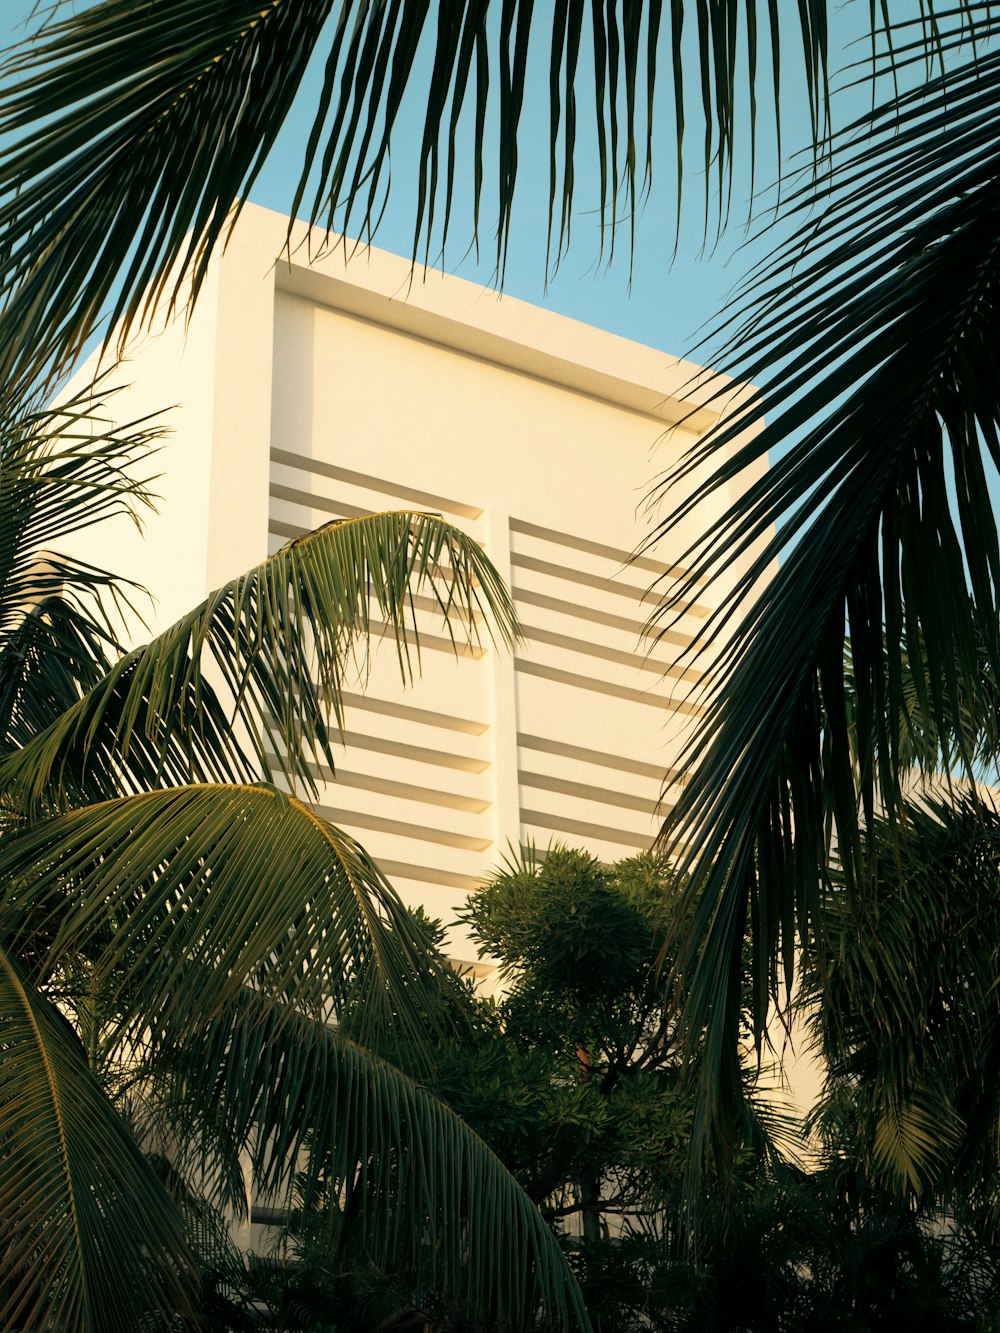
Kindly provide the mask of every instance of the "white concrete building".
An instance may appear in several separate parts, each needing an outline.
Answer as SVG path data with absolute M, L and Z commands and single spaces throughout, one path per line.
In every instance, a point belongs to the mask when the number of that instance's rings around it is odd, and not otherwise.
M 643 503 L 653 481 L 719 416 L 692 365 L 448 276 L 412 272 L 407 262 L 373 250 L 309 249 L 305 230 L 282 260 L 287 220 L 248 205 L 189 322 L 178 318 L 136 344 L 118 375 L 132 385 L 112 401 L 122 422 L 167 407 L 171 435 L 160 458 L 159 509 L 142 541 L 125 526 L 100 535 L 89 554 L 145 583 L 158 599 L 154 630 L 296 534 L 336 517 L 381 508 L 432 509 L 475 535 L 512 587 L 528 643 L 513 656 L 487 644 L 458 660 L 429 618 L 421 680 L 403 690 L 394 652 L 383 653 L 365 687 L 350 694 L 343 760 L 320 794 L 321 813 L 361 837 L 405 899 L 443 918 L 498 861 L 509 841 L 561 839 L 613 860 L 648 846 L 659 826 L 658 801 L 685 728 L 697 725 L 698 709 L 687 697 L 694 677 L 673 667 L 671 659 L 721 595 L 709 588 L 662 644 L 644 645 L 641 628 L 653 605 L 648 591 L 686 544 L 625 564 L 650 525 Z M 469 947 L 456 937 L 455 953 L 468 959 Z

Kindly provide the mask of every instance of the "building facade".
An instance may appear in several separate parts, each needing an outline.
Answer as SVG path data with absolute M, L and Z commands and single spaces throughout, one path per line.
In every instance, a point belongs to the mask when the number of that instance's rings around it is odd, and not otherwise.
M 299 229 L 286 249 L 287 219 L 247 205 L 190 318 L 163 319 L 135 344 L 114 377 L 127 385 L 110 402 L 121 423 L 162 409 L 169 436 L 157 461 L 159 505 L 141 540 L 126 524 L 97 534 L 86 554 L 143 582 L 157 598 L 150 629 L 163 628 L 213 588 L 260 561 L 291 537 L 337 517 L 399 507 L 439 512 L 477 538 L 511 587 L 526 640 L 513 654 L 484 638 L 457 657 L 429 610 L 423 611 L 422 675 L 405 689 L 393 650 L 376 656 L 369 676 L 349 692 L 342 764 L 323 779 L 318 810 L 364 842 L 405 900 L 445 920 L 513 843 L 565 841 L 611 861 L 649 846 L 682 776 L 675 769 L 681 743 L 699 718 L 695 672 L 674 660 L 723 595 L 724 585 L 706 587 L 659 642 L 644 635 L 645 624 L 689 541 L 725 502 L 718 495 L 663 547 L 628 561 L 656 518 L 645 502 L 652 486 L 743 391 L 734 385 L 721 402 L 695 366 L 457 279 L 413 270 L 407 262 L 368 248 L 352 252 Z M 460 931 L 451 940 L 455 957 L 474 963 Z

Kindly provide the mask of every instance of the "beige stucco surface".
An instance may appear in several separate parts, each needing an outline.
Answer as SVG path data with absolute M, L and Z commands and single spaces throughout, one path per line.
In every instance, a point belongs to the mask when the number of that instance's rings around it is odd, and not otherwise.
M 746 390 L 713 382 L 689 363 L 439 273 L 412 272 L 408 262 L 372 249 L 346 250 L 296 228 L 289 247 L 287 219 L 248 205 L 190 315 L 156 316 L 112 373 L 108 411 L 119 424 L 157 414 L 166 432 L 159 455 L 144 468 L 159 499 L 141 537 L 125 520 L 92 531 L 78 554 L 127 574 L 151 592 L 144 625 L 132 619 L 125 633 L 140 642 L 296 534 L 336 517 L 382 508 L 433 509 L 480 541 L 512 589 L 527 639 L 514 654 L 483 641 L 456 659 L 432 614 L 423 614 L 422 675 L 404 686 L 392 647 L 375 655 L 370 674 L 350 687 L 342 759 L 321 790 L 319 810 L 364 841 L 406 901 L 446 920 L 513 844 L 559 839 L 611 861 L 650 846 L 682 774 L 675 769 L 682 741 L 698 726 L 697 676 L 675 659 L 726 591 L 727 580 L 704 589 L 660 644 L 642 636 L 656 596 L 693 538 L 735 497 L 726 492 L 703 504 L 671 539 L 629 563 L 654 521 L 646 503 L 651 487 Z M 814 1095 L 815 1064 L 785 1054 L 791 1098 L 804 1108 Z M 460 927 L 449 940 L 454 957 L 489 974 Z M 92 359 L 76 379 L 83 385 L 98 367 Z
M 380 508 L 435 509 L 479 540 L 512 587 L 527 642 L 513 655 L 484 641 L 457 660 L 428 613 L 421 679 L 405 689 L 391 648 L 351 690 L 342 762 L 321 793 L 320 809 L 366 842 L 405 899 L 445 919 L 511 843 L 560 839 L 612 860 L 649 845 L 659 826 L 682 736 L 699 720 L 690 696 L 697 677 L 673 664 L 688 635 L 717 605 L 721 584 L 695 599 L 666 641 L 652 646 L 641 633 L 654 604 L 648 589 L 668 573 L 712 511 L 706 504 L 672 540 L 628 565 L 628 556 L 649 531 L 645 500 L 653 483 L 715 420 L 724 407 L 693 365 L 441 274 L 412 273 L 406 261 L 369 249 L 350 253 L 299 230 L 286 251 L 287 220 L 248 205 L 191 318 L 162 319 L 134 343 L 116 377 L 129 385 L 111 401 L 119 422 L 164 409 L 169 435 L 156 463 L 159 508 L 141 541 L 125 523 L 96 536 L 86 554 L 131 574 L 155 595 L 148 630 L 162 628 L 220 583 L 260 560 L 295 534 L 335 517 Z M 473 961 L 460 930 L 451 939 L 456 957 Z

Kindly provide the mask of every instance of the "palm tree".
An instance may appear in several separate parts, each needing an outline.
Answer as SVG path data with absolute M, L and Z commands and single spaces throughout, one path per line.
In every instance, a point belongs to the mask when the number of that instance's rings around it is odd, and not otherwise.
M 1000 451 L 1000 156 L 992 129 L 1000 99 L 1000 53 L 988 46 L 998 24 L 990 5 L 961 5 L 962 26 L 940 40 L 942 68 L 845 129 L 834 144 L 839 159 L 829 179 L 804 182 L 785 204 L 800 220 L 795 233 L 748 282 L 744 307 L 731 319 L 739 373 L 762 384 L 757 400 L 686 458 L 670 481 L 729 445 L 734 455 L 716 468 L 707 488 L 717 490 L 770 449 L 774 463 L 688 555 L 692 577 L 747 559 L 745 572 L 703 636 L 731 634 L 705 685 L 711 695 L 698 753 L 690 750 L 691 778 L 672 817 L 697 849 L 686 859 L 697 904 L 684 962 L 690 1024 L 708 1029 L 702 1127 L 721 1129 L 737 1088 L 737 1021 L 745 938 L 752 940 L 756 1035 L 763 1038 L 769 1005 L 787 1000 L 795 982 L 797 942 L 822 939 L 830 894 L 839 891 L 829 872 L 832 848 L 849 895 L 869 875 L 881 842 L 862 835 L 880 817 L 901 840 L 911 824 L 903 799 L 913 766 L 981 779 L 998 757 L 996 686 L 1000 664 L 1000 550 L 992 494 Z M 928 57 L 928 36 L 912 22 L 895 31 L 897 74 Z M 767 423 L 749 445 L 739 435 L 763 416 Z M 684 505 L 662 525 L 660 537 L 683 517 Z M 761 590 L 770 565 L 780 554 L 782 566 Z
M 43 372 L 66 368 L 109 310 L 119 336 L 148 309 L 150 296 L 197 295 L 214 249 L 224 238 L 268 155 L 313 58 L 325 59 L 325 73 L 290 213 L 303 207 L 312 224 L 367 230 L 376 223 L 389 182 L 390 144 L 398 123 L 423 116 L 413 251 L 447 233 L 456 192 L 462 130 L 474 127 L 472 194 L 477 229 L 486 173 L 485 127 L 495 124 L 498 203 L 496 260 L 502 270 L 518 170 L 517 140 L 529 74 L 529 47 L 548 44 L 552 141 L 550 239 L 554 259 L 568 240 L 573 199 L 578 90 L 590 84 L 597 133 L 601 202 L 612 244 L 620 189 L 633 217 L 645 181 L 636 144 L 645 145 L 647 175 L 652 166 L 654 86 L 666 50 L 674 85 L 678 149 L 688 111 L 681 51 L 684 22 L 697 28 L 697 80 L 706 123 L 705 164 L 723 179 L 731 161 L 738 102 L 764 51 L 799 51 L 817 135 L 826 123 L 826 2 L 811 0 L 804 20 L 775 3 L 757 28 L 757 0 L 729 0 L 713 6 L 675 0 L 667 17 L 661 0 L 554 4 L 397 0 L 162 0 L 93 0 L 77 12 L 58 0 L 40 9 L 41 31 L 12 52 L 5 63 L 0 128 L 11 140 L 0 167 L 0 231 L 7 249 L 0 279 L 0 381 L 8 393 Z M 594 48 L 591 68 L 581 63 L 581 46 Z
M 850 894 L 838 879 L 824 904 L 824 922 L 800 1002 L 827 1071 L 824 1093 L 814 1113 L 818 1130 L 838 1141 L 840 1170 L 846 1176 L 879 1184 L 907 1206 L 933 1214 L 939 1207 L 994 1241 L 1000 1216 L 1000 1162 L 995 1128 L 1000 1110 L 997 1046 L 1000 1035 L 1000 998 L 996 988 L 997 927 L 1000 899 L 997 853 L 1000 819 L 994 802 L 968 792 L 907 801 L 907 837 L 902 842 L 881 818 L 866 835 L 874 847 Z
M 245 1206 L 243 1167 L 279 1201 L 292 1184 L 306 1200 L 316 1192 L 339 1201 L 329 1225 L 350 1222 L 374 1253 L 430 1247 L 441 1279 L 498 1318 L 524 1318 L 541 1302 L 564 1322 L 583 1308 L 553 1236 L 499 1161 L 444 1103 L 368 1049 L 364 1040 L 386 1029 L 420 1034 L 455 1022 L 444 1000 L 447 969 L 362 847 L 305 804 L 314 762 L 333 763 L 345 670 L 368 651 L 369 603 L 373 598 L 407 676 L 419 633 L 411 598 L 420 589 L 434 598 L 450 631 L 469 636 L 480 614 L 501 646 L 517 632 L 509 595 L 473 541 L 431 514 L 393 513 L 331 523 L 286 545 L 267 561 L 219 590 L 153 641 L 125 653 L 114 636 L 115 605 L 142 592 L 114 575 L 60 553 L 82 528 L 151 503 L 140 475 L 159 431 L 152 421 L 116 430 L 101 424 L 103 405 L 77 398 L 60 408 L 0 421 L 0 1216 L 0 1324 L 11 1329 L 130 1331 L 194 1319 L 197 1270 L 181 1206 L 194 1187 L 217 1206 Z M 365 1018 L 349 1040 L 335 1022 L 348 1000 Z
M 197 289 L 245 191 L 253 184 L 313 54 L 326 53 L 325 75 L 293 205 L 315 222 L 370 227 L 383 204 L 393 126 L 415 104 L 424 108 L 413 250 L 447 234 L 467 117 L 474 128 L 472 188 L 477 226 L 487 163 L 485 131 L 496 87 L 497 266 L 501 272 L 517 178 L 517 131 L 539 41 L 549 50 L 551 247 L 556 260 L 570 235 L 580 89 L 592 96 L 604 217 L 623 201 L 632 217 L 652 163 L 656 76 L 672 76 L 678 152 L 691 116 L 689 85 L 701 93 L 706 165 L 725 188 L 745 105 L 754 141 L 757 99 L 770 100 L 780 124 L 779 73 L 805 74 L 816 158 L 781 207 L 797 225 L 792 239 L 749 279 L 744 305 L 722 321 L 732 337 L 727 369 L 762 385 L 758 395 L 696 448 L 667 482 L 709 464 L 709 491 L 726 487 L 771 450 L 775 460 L 685 557 L 691 580 L 714 576 L 749 557 L 747 571 L 691 653 L 724 634 L 727 646 L 705 680 L 709 712 L 689 754 L 689 780 L 666 836 L 683 831 L 694 919 L 681 964 L 692 1031 L 706 1031 L 702 1128 L 721 1128 L 739 1091 L 738 1030 L 745 936 L 751 933 L 755 1036 L 762 1041 L 770 1005 L 794 984 L 797 941 L 819 927 L 832 836 L 850 883 L 861 862 L 860 815 L 901 819 L 898 792 L 907 726 L 956 739 L 940 758 L 971 771 L 973 745 L 959 723 L 976 712 L 984 662 L 994 678 L 1000 665 L 996 596 L 1000 556 L 988 475 L 1000 458 L 1000 395 L 996 371 L 1000 174 L 994 122 L 1000 84 L 995 8 L 985 0 L 911 0 L 910 8 L 870 6 L 878 103 L 870 113 L 831 136 L 827 73 L 829 28 L 838 7 L 821 0 L 797 4 L 639 0 L 557 4 L 334 0 L 95 1 L 76 15 L 58 7 L 43 34 L 9 60 L 0 124 L 13 143 L 0 169 L 0 227 L 7 246 L 0 272 L 0 380 L 10 395 L 69 364 L 106 307 L 125 330 L 159 297 Z M 904 690 L 908 661 L 927 665 L 914 696 Z M 849 709 L 844 646 L 853 651 L 853 710 Z M 663 616 L 688 592 L 683 581 L 666 594 Z M 688 516 L 669 507 L 660 538 Z

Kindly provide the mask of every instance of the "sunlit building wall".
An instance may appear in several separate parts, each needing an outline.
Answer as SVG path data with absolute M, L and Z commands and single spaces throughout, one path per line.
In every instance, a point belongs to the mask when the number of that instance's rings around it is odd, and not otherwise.
M 349 692 L 343 752 L 335 774 L 321 773 L 320 813 L 361 838 L 406 901 L 445 919 L 513 844 L 559 839 L 612 861 L 649 846 L 683 777 L 676 767 L 681 743 L 699 721 L 696 671 L 675 659 L 717 604 L 726 583 L 703 587 L 659 642 L 643 636 L 644 626 L 691 540 L 734 496 L 718 495 L 654 550 L 628 562 L 657 517 L 646 504 L 652 486 L 740 395 L 737 385 L 720 401 L 688 363 L 465 282 L 367 248 L 351 252 L 298 230 L 283 257 L 288 220 L 248 205 L 191 318 L 159 319 L 114 376 L 128 386 L 111 400 L 119 422 L 164 409 L 170 433 L 154 465 L 159 506 L 142 539 L 125 523 L 95 536 L 87 553 L 145 584 L 157 599 L 149 629 L 162 628 L 210 591 L 297 535 L 332 519 L 390 507 L 437 511 L 479 540 L 512 589 L 526 640 L 514 653 L 493 647 L 487 631 L 456 658 L 429 601 L 423 609 L 421 677 L 406 689 L 390 645 Z M 456 958 L 475 961 L 460 930 L 451 939 Z

